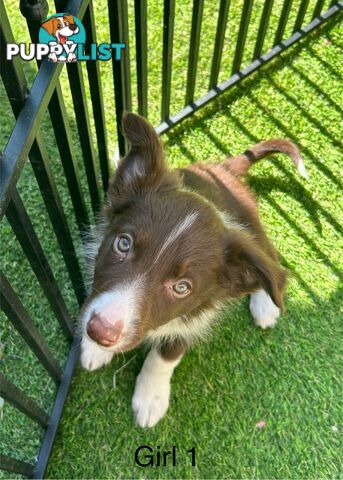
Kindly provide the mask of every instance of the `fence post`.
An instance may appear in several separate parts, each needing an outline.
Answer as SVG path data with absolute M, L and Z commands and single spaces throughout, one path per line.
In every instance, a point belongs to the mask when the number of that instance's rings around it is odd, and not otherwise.
M 49 160 L 42 135 L 38 131 L 36 137 L 30 149 L 29 156 L 33 170 L 52 224 L 75 291 L 80 304 L 83 302 L 85 289 L 80 268 L 59 194 L 52 173 Z M 7 62 L 1 54 L 2 75 L 7 93 L 15 116 L 18 117 L 23 106 L 28 92 L 25 76 L 20 62 L 14 63 Z M 40 27 L 40 20 L 42 16 L 44 20 L 47 10 L 47 3 L 41 4 L 41 9 L 27 8 L 27 3 L 22 0 L 21 5 L 24 12 L 27 17 L 27 21 L 33 42 L 38 41 L 38 31 Z M 4 27 L 3 25 L 4 45 L 7 41 L 12 40 L 12 33 L 8 21 L 3 17 Z M 32 14 L 32 18 L 27 16 Z

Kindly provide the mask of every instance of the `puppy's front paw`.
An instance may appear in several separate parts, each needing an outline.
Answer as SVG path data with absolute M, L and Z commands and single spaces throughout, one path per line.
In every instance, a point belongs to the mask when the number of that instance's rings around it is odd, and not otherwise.
M 274 327 L 280 314 L 280 310 L 274 303 L 269 295 L 263 290 L 260 290 L 250 295 L 250 311 L 255 321 L 255 324 L 259 326 L 264 329 Z
M 114 353 L 105 350 L 96 345 L 96 343 L 91 341 L 87 338 L 83 337 L 81 344 L 81 348 L 80 361 L 82 367 L 88 370 L 92 371 L 97 369 L 107 364 L 112 360 Z
M 68 63 L 75 62 L 77 59 L 75 53 L 70 52 L 67 57 L 67 61 Z
M 50 53 L 48 56 L 48 60 L 55 63 L 58 61 L 56 53 Z
M 154 427 L 165 414 L 169 406 L 170 386 L 169 379 L 159 376 L 145 375 L 144 373 L 140 373 L 137 378 L 134 394 L 132 400 L 132 406 L 137 424 L 142 427 Z

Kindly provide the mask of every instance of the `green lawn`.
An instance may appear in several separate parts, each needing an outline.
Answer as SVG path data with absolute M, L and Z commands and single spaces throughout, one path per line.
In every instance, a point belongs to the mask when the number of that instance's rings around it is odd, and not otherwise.
M 229 92 L 164 137 L 170 165 L 178 166 L 197 161 L 219 161 L 227 154 L 237 154 L 263 138 L 288 137 L 300 146 L 310 177 L 308 181 L 301 180 L 287 156 L 279 156 L 263 161 L 250 170 L 248 181 L 259 198 L 261 217 L 286 266 L 291 270 L 285 313 L 274 330 L 262 331 L 254 326 L 248 312 L 247 300 L 231 305 L 207 342 L 195 346 L 186 356 L 176 371 L 172 381 L 172 398 L 167 416 L 153 429 L 143 430 L 134 425 L 131 404 L 134 382 L 146 352 L 141 348 L 117 358 L 107 368 L 91 373 L 78 369 L 73 381 L 47 472 L 47 478 L 328 478 L 342 478 L 342 439 L 343 427 L 341 378 L 342 374 L 342 297 L 340 268 L 342 264 L 342 212 L 341 201 L 343 34 L 337 19 L 328 24 L 320 35 L 316 34 L 238 87 Z M 41 290 L 5 221 L 2 226 L 3 266 L 18 293 L 58 358 L 65 359 L 67 347 Z M 46 409 L 50 409 L 56 389 L 5 318 L 1 317 L 3 353 L 1 369 Z M 55 239 L 28 163 L 19 183 L 19 188 L 71 311 L 76 317 L 77 308 Z M 40 430 L 5 402 L 0 434 L 3 451 L 34 462 L 38 451 Z M 172 106 L 174 113 L 182 107 L 186 71 L 191 2 L 185 2 L 184 12 L 178 4 Z M 149 49 L 150 119 L 158 124 L 160 74 L 161 2 L 148 3 L 152 25 L 149 29 Z M 134 462 L 134 451 L 143 444 L 167 450 L 177 447 L 177 466 L 139 468 Z M 44 118 L 42 130 L 58 185 L 76 243 L 77 232 L 48 118 Z M 102 65 L 102 73 L 111 155 L 116 147 L 113 98 L 110 65 Z M 220 80 L 228 76 L 241 1 L 234 0 L 228 35 Z M 206 92 L 211 50 L 202 44 L 196 96 Z M 1 105 L 1 150 L 14 123 L 5 98 Z M 213 1 L 205 6 L 204 29 L 211 46 L 217 20 L 210 12 Z M 106 16 L 102 1 L 96 5 L 100 42 L 109 37 L 101 21 Z M 72 109 L 69 105 L 78 161 L 82 166 Z M 18 14 L 16 2 L 5 0 L 14 20 Z M 262 2 L 257 0 L 252 30 L 256 29 Z M 24 24 L 19 22 L 12 27 L 24 42 Z M 190 454 L 185 453 L 194 446 L 196 451 L 196 466 L 192 468 Z M 26 64 L 25 69 L 31 82 L 35 71 L 34 65 Z M 131 362 L 116 375 L 116 386 L 113 390 L 113 373 L 132 358 Z M 248 53 L 254 47 L 249 32 Z M 266 423 L 264 429 L 255 427 L 260 420 Z M 275 1 L 276 10 L 283 2 Z

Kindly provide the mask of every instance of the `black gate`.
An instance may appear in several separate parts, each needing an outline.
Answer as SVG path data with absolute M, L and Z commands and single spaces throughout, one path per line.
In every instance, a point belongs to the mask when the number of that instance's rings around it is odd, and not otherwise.
M 21 293 L 16 291 L 6 276 L 1 272 L 1 305 L 4 313 L 57 385 L 52 411 L 45 411 L 31 396 L 31 392 L 18 387 L 4 375 L 0 374 L 0 395 L 17 409 L 43 427 L 43 439 L 36 465 L 18 459 L 20 452 L 14 450 L 11 455 L 1 455 L 1 469 L 40 479 L 44 474 L 78 356 L 78 341 L 74 336 L 74 324 L 68 303 L 33 225 L 30 215 L 17 186 L 22 171 L 28 157 L 33 171 L 63 259 L 63 268 L 68 276 L 78 305 L 83 304 L 85 288 L 82 260 L 76 251 L 75 238 L 58 189 L 56 177 L 53 172 L 42 127 L 43 116 L 49 116 L 54 134 L 53 141 L 59 152 L 73 216 L 72 221 L 82 244 L 83 233 L 91 223 L 93 215 L 97 213 L 108 185 L 110 167 L 99 62 L 76 63 L 67 65 L 68 83 L 72 99 L 82 159 L 82 169 L 76 159 L 77 154 L 73 138 L 74 134 L 66 108 L 60 75 L 64 65 L 42 61 L 30 89 L 27 84 L 22 62 L 15 56 L 12 62 L 6 60 L 6 44 L 15 42 L 4 3 L 0 0 L 1 50 L 1 75 L 16 122 L 1 158 L 0 209 L 1 219 L 5 216 L 15 238 L 18 242 L 69 345 L 65 366 L 52 352 L 46 340 L 20 299 Z M 204 0 L 194 0 L 192 12 L 187 79 L 184 95 L 184 108 L 177 113 L 171 112 L 171 97 L 175 8 L 175 0 L 164 0 L 163 28 L 160 122 L 157 131 L 162 134 L 228 89 L 240 82 L 340 11 L 343 6 L 343 2 L 333 1 L 326 6 L 324 0 L 301 0 L 296 13 L 291 36 L 285 40 L 285 33 L 289 25 L 292 0 L 284 0 L 277 22 L 273 42 L 267 45 L 266 38 L 274 5 L 274 0 L 264 0 L 250 63 L 243 65 L 246 43 L 251 16 L 257 0 L 243 0 L 237 37 L 231 67 L 231 76 L 224 81 L 218 82 L 231 4 L 230 0 L 220 0 L 214 13 L 218 20 L 212 51 L 212 60 L 208 78 L 208 92 L 200 98 L 195 98 L 198 59 L 202 32 Z M 125 110 L 132 111 L 129 34 L 128 0 L 108 0 L 111 43 L 125 43 L 126 47 L 123 61 L 112 60 L 118 146 L 121 154 L 125 153 L 125 142 L 120 131 L 121 114 Z M 148 118 L 148 27 L 147 0 L 135 0 L 132 9 L 134 20 L 137 108 L 139 113 Z M 56 11 L 67 12 L 78 17 L 82 21 L 86 31 L 86 50 L 97 40 L 92 0 L 55 0 Z M 25 17 L 32 42 L 37 44 L 40 25 L 49 12 L 47 0 L 20 0 L 21 13 Z M 305 17 L 311 21 L 304 25 Z

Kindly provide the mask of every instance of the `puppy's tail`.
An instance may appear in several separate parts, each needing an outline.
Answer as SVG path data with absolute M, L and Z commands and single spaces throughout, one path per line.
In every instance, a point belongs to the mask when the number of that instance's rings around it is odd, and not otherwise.
M 263 141 L 253 146 L 238 156 L 227 159 L 225 163 L 228 165 L 230 171 L 240 178 L 245 175 L 253 164 L 263 158 L 274 153 L 278 152 L 286 154 L 291 157 L 300 175 L 305 178 L 308 178 L 308 174 L 298 148 L 295 144 L 288 140 L 282 139 L 272 139 L 267 141 Z

